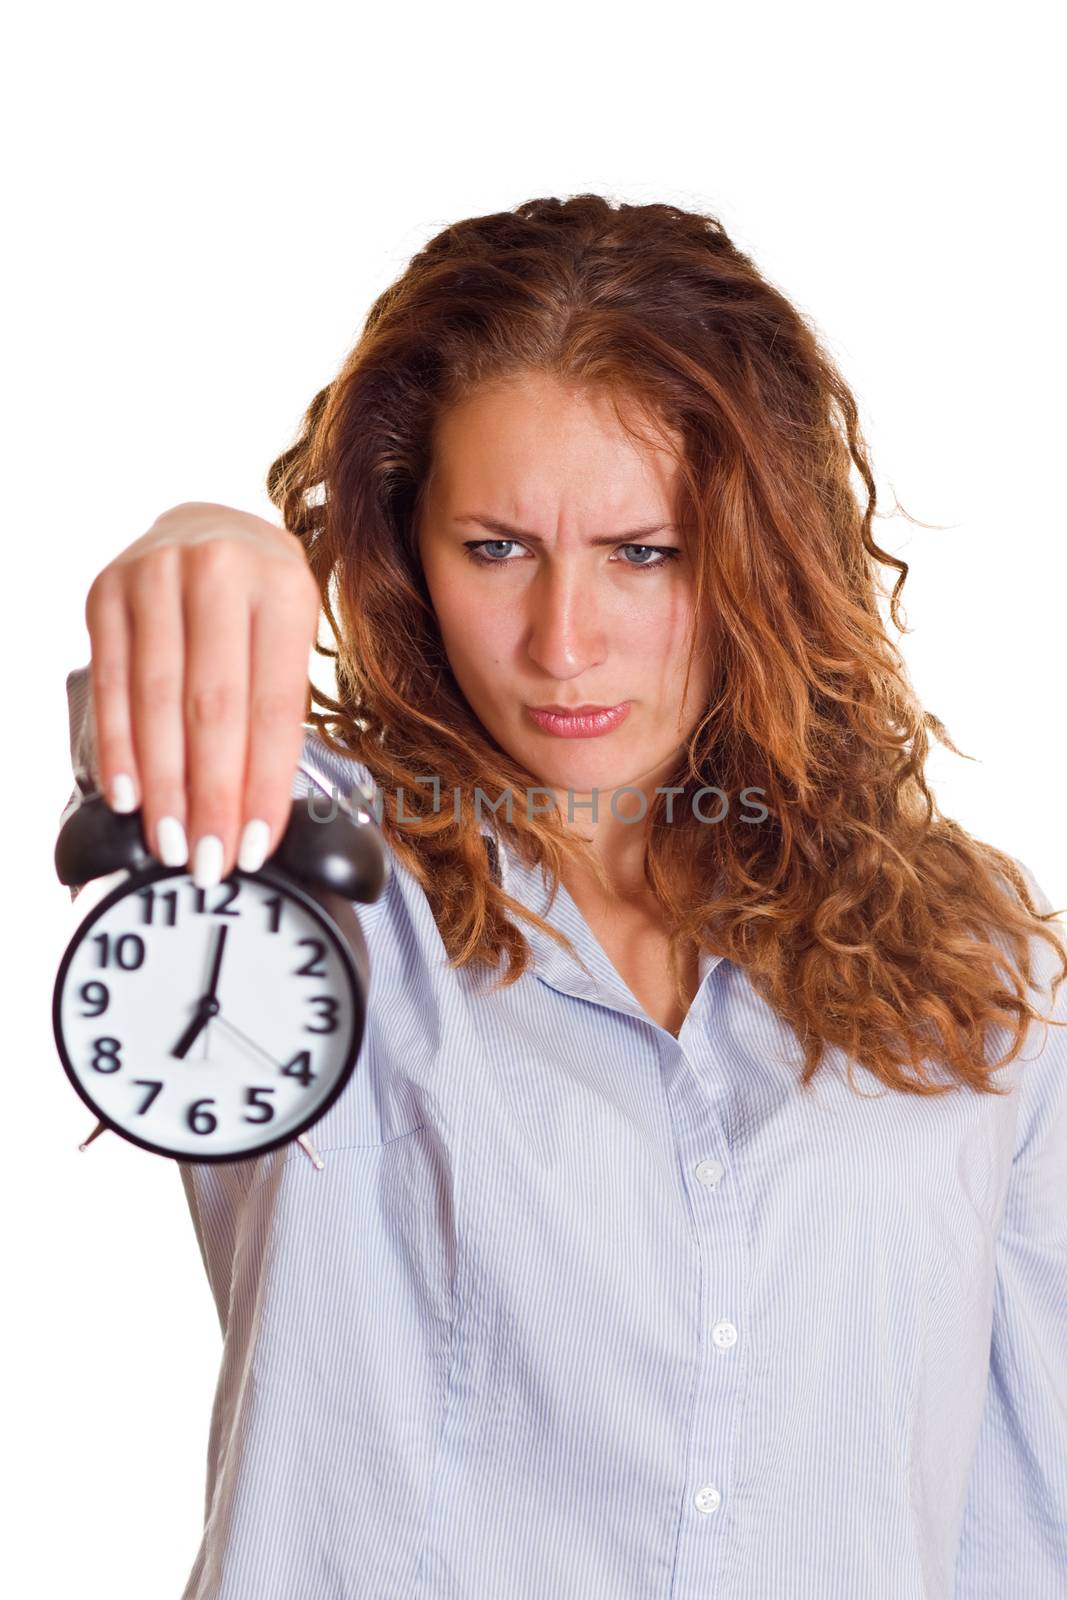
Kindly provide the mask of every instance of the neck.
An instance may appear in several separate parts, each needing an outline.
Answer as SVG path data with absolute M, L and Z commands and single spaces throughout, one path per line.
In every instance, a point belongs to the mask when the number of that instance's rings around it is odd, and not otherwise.
M 633 903 L 653 899 L 652 893 L 644 873 L 644 856 L 647 837 L 647 820 L 655 795 L 655 781 L 644 784 L 626 785 L 626 791 L 615 799 L 616 790 L 598 790 L 595 821 L 593 815 L 591 794 L 573 791 L 557 792 L 557 803 L 567 831 L 592 842 L 595 853 L 609 881 L 613 897 Z M 590 870 L 578 867 L 574 875 L 589 891 L 602 897 L 605 893 Z M 575 814 L 573 821 L 567 818 L 567 797 Z M 634 789 L 640 789 L 646 798 L 644 807 Z

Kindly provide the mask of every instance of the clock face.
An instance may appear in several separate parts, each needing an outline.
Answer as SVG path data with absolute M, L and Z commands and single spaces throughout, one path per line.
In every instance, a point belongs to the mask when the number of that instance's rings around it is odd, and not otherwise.
M 134 1142 L 162 1154 L 199 1161 L 233 1160 L 283 1144 L 321 1116 L 346 1082 L 362 1040 L 362 995 L 350 949 L 313 896 L 268 866 L 249 876 L 236 869 L 215 888 L 199 890 L 185 869 L 151 868 L 120 884 L 86 918 L 65 953 L 56 981 L 53 1018 L 57 1048 L 74 1086 L 94 1112 Z

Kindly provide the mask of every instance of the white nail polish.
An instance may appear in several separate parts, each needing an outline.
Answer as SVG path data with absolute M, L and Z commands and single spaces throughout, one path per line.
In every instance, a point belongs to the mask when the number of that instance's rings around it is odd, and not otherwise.
M 205 835 L 198 840 L 195 846 L 193 880 L 196 887 L 203 889 L 215 886 L 220 882 L 223 856 L 223 842 L 218 836 Z
M 160 858 L 164 865 L 175 867 L 184 865 L 188 859 L 188 847 L 185 831 L 179 819 L 172 816 L 160 818 L 157 829 Z
M 113 778 L 111 784 L 111 807 L 115 812 L 128 813 L 135 809 L 135 793 L 132 778 L 126 774 L 116 774 Z
M 265 859 L 270 830 L 268 823 L 260 819 L 253 819 L 247 823 L 242 833 L 239 846 L 238 865 L 243 871 L 254 872 L 261 867 Z

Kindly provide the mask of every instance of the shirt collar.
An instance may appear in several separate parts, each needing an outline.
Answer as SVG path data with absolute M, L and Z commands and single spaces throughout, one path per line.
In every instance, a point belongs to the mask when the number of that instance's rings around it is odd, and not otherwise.
M 612 1006 L 647 1021 L 647 1015 L 608 957 L 564 885 L 560 882 L 554 897 L 550 894 L 547 870 L 540 866 L 528 867 L 509 844 L 488 824 L 479 828 L 485 841 L 490 870 L 501 888 L 570 938 L 580 958 L 578 963 L 549 936 L 523 919 L 520 927 L 530 946 L 535 975 L 553 987 L 588 1000 L 603 1002 L 607 993 Z M 725 958 L 702 949 L 698 956 L 698 985 L 702 987 L 706 977 Z
M 527 867 L 510 844 L 497 831 L 491 818 L 483 818 L 478 829 L 485 841 L 490 870 L 503 891 L 522 902 L 571 939 L 584 967 L 540 930 L 523 920 L 520 927 L 529 942 L 535 974 L 552 987 L 603 1004 L 607 992 L 612 1006 L 647 1021 L 647 1016 L 612 964 L 562 883 L 553 899 L 548 890 L 547 874 L 541 866 Z M 328 791 L 330 781 L 349 794 L 353 768 L 312 735 L 310 748 L 305 745 L 305 758 L 298 763 L 311 780 Z M 698 962 L 699 985 L 723 958 L 701 950 Z M 357 792 L 369 807 L 374 799 L 373 785 L 366 781 L 356 784 Z M 371 778 L 368 770 L 364 769 L 364 780 Z

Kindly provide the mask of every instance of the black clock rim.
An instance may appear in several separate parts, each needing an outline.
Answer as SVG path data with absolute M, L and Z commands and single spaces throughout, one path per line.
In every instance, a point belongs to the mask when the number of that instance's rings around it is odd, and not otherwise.
M 260 1157 L 293 1142 L 325 1116 L 349 1082 L 358 1063 L 366 1028 L 366 1008 L 361 997 L 360 975 L 352 952 L 330 908 L 330 898 L 347 907 L 348 902 L 305 886 L 268 863 L 252 874 L 236 867 L 213 888 L 219 889 L 235 878 L 266 882 L 302 903 L 321 923 L 340 957 L 347 975 L 353 1004 L 353 1026 L 342 1069 L 327 1096 L 309 1116 L 282 1135 L 255 1145 L 242 1155 L 183 1153 L 136 1135 L 107 1115 L 91 1098 L 77 1076 L 68 1055 L 60 1024 L 63 985 L 75 952 L 91 928 L 111 906 L 135 891 L 160 881 L 178 877 L 192 878 L 187 866 L 169 867 L 162 864 L 132 870 L 113 889 L 107 892 L 78 925 L 64 949 L 53 988 L 52 1019 L 54 1041 L 67 1078 L 84 1104 L 105 1127 L 127 1142 L 185 1165 L 237 1165 Z

